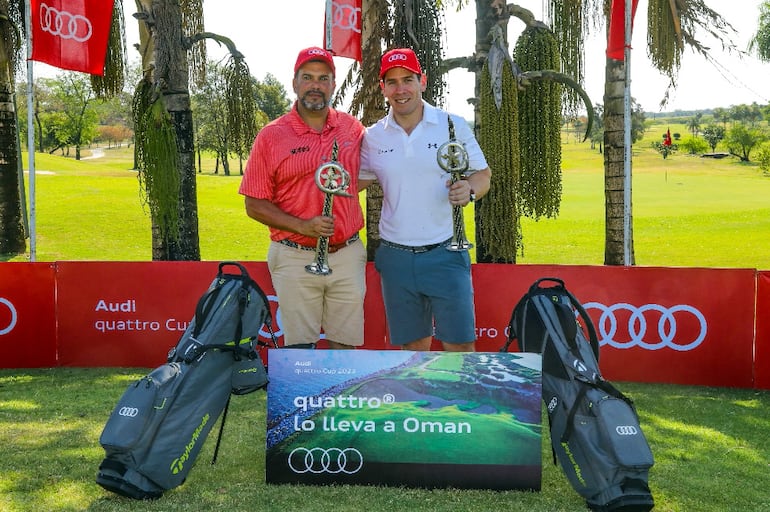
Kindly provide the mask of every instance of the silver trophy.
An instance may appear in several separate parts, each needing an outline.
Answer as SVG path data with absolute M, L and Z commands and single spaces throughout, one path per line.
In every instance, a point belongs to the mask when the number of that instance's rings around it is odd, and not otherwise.
M 350 184 L 350 175 L 338 161 L 338 145 L 335 139 L 333 147 L 331 160 L 318 167 L 315 173 L 315 182 L 318 188 L 325 194 L 322 212 L 322 216 L 332 216 L 333 196 L 353 197 L 347 191 Z M 327 275 L 333 273 L 328 264 L 328 255 L 329 241 L 328 237 L 322 236 L 318 238 L 314 263 L 304 266 L 307 272 L 318 275 Z
M 450 140 L 440 146 L 437 152 L 437 160 L 438 164 L 442 169 L 450 174 L 451 185 L 462 179 L 464 174 L 469 169 L 469 156 L 467 151 L 463 145 L 455 140 L 453 122 L 448 115 Z M 451 242 L 446 248 L 451 251 L 461 251 L 468 250 L 474 246 L 466 239 L 464 223 L 463 207 L 458 205 L 453 205 L 452 218 L 453 216 L 453 232 Z

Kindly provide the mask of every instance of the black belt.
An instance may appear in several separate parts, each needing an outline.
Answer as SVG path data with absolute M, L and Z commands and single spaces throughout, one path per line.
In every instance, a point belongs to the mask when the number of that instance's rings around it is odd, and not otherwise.
M 360 234 L 356 233 L 348 239 L 341 243 L 328 246 L 328 253 L 330 254 L 335 252 L 342 248 L 346 247 L 359 239 L 359 235 Z M 283 239 L 275 242 L 292 248 L 310 251 L 315 251 L 317 246 L 307 246 L 299 244 L 298 243 L 288 239 Z
M 439 243 L 431 244 L 420 246 L 411 246 L 399 244 L 382 239 L 381 238 L 381 243 L 386 246 L 392 248 L 406 251 L 414 253 L 422 253 L 430 251 L 439 247 L 446 246 L 451 242 L 451 238 Z

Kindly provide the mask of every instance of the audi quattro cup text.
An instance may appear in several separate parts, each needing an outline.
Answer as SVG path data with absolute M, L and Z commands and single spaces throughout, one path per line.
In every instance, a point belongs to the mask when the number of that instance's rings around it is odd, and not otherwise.
M 134 331 L 145 332 L 151 331 L 156 332 L 163 330 L 175 332 L 184 332 L 187 328 L 190 321 L 171 318 L 163 320 L 145 320 L 135 317 L 118 319 L 112 318 L 97 318 L 94 322 L 94 328 L 101 333 Z M 136 299 L 128 299 L 120 301 L 111 301 L 104 299 L 99 299 L 96 303 L 94 310 L 96 313 L 113 315 L 118 314 L 131 313 L 136 314 L 138 311 Z
M 295 366 L 294 372 L 299 375 L 301 374 L 330 375 L 353 375 L 357 372 L 355 368 L 330 368 L 326 367 L 320 368 L 312 368 L 312 361 L 297 361 L 294 366 Z

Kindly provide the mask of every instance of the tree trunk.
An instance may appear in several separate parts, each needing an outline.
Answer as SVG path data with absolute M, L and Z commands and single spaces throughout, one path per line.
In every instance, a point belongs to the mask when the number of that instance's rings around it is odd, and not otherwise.
M 474 61 L 479 64 L 473 69 L 468 69 L 475 74 L 474 85 L 474 96 L 477 100 L 480 96 L 480 85 L 483 63 L 487 58 L 491 45 L 490 31 L 494 25 L 499 24 L 503 30 L 503 34 L 507 35 L 509 17 L 504 3 L 497 0 L 476 0 L 476 39 Z M 480 235 L 481 213 L 480 206 L 484 200 L 483 198 L 474 204 L 474 219 L 476 226 L 476 238 L 475 243 L 476 261 L 480 263 L 515 263 L 515 258 L 511 262 L 492 257 L 487 250 L 488 244 Z M 481 116 L 479 108 L 479 100 L 474 103 L 474 135 L 479 138 L 479 129 L 484 120 Z M 515 225 L 512 229 L 516 229 Z
M 624 102 L 625 62 L 607 58 L 604 103 L 604 155 L 605 177 L 605 265 L 624 265 L 624 212 L 625 206 L 624 179 Z M 631 217 L 629 229 L 630 245 L 630 262 L 632 266 L 635 262 L 633 246 L 633 222 Z
M 372 36 L 372 27 L 380 26 L 381 19 L 387 19 L 387 2 L 364 0 L 362 8 L 362 41 L 364 46 L 362 54 L 363 58 L 361 74 L 364 78 L 362 87 L 369 89 L 362 94 L 366 101 L 363 107 L 362 123 L 366 126 L 370 126 L 382 118 L 385 111 L 384 101 L 377 78 L 379 75 L 380 57 L 382 50 L 380 39 Z M 373 261 L 375 252 L 380 243 L 379 222 L 381 215 L 383 199 L 383 192 L 379 183 L 375 182 L 366 189 L 367 261 Z
M 18 128 L 14 100 L 14 85 L 7 80 L 8 76 L 5 72 L 5 79 L 0 86 L 0 255 L 22 254 L 26 249 L 24 230 L 22 220 L 21 201 L 19 183 L 19 165 L 17 149 L 17 142 Z
M 178 2 L 171 0 L 137 0 L 137 8 L 150 14 L 151 27 L 140 21 L 141 53 L 143 57 L 143 70 L 152 70 L 151 81 L 155 84 L 165 84 L 161 90 L 164 104 L 172 118 L 178 150 L 178 168 L 168 170 L 179 173 L 180 190 L 178 199 L 179 223 L 177 238 L 162 237 L 156 219 L 152 218 L 152 260 L 185 261 L 200 260 L 194 150 L 194 137 L 189 89 L 187 50 L 182 37 L 182 13 Z

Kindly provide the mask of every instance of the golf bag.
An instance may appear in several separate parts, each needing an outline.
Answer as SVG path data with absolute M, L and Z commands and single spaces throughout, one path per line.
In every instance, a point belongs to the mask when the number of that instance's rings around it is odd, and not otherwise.
M 507 351 L 512 341 L 517 340 L 520 351 L 542 353 L 542 385 L 543 401 L 547 408 L 553 453 L 574 489 L 584 498 L 589 509 L 604 512 L 645 512 L 653 509 L 654 501 L 648 486 L 648 472 L 653 464 L 653 455 L 641 429 L 636 411 L 632 401 L 602 377 L 598 365 L 599 347 L 595 329 L 585 310 L 559 278 L 542 278 L 535 282 L 514 308 L 510 322 L 508 339 L 501 351 Z M 545 282 L 552 282 L 552 286 L 540 286 Z
M 167 362 L 129 386 L 116 405 L 107 422 L 100 437 L 100 442 L 106 453 L 97 473 L 96 482 L 109 491 L 135 499 L 154 499 L 183 483 L 210 431 L 221 414 L 222 419 L 214 457 L 218 451 L 231 394 L 246 394 L 265 387 L 268 381 L 266 371 L 258 350 L 266 344 L 258 341 L 259 332 L 263 325 L 267 327 L 275 345 L 268 301 L 264 293 L 241 264 L 222 261 L 211 285 L 198 301 L 194 316 L 178 343 L 170 350 Z M 235 274 L 225 272 L 225 266 L 235 266 L 240 271 Z

